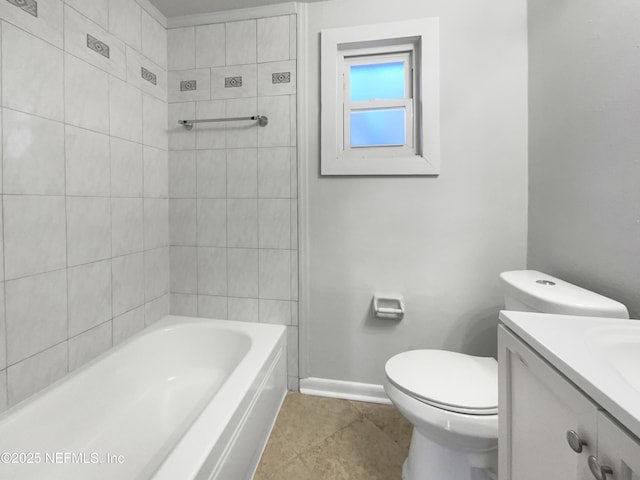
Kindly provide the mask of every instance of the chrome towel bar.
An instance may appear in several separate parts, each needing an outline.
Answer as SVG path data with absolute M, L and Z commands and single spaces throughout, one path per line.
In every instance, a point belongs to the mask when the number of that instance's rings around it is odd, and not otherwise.
M 255 116 L 237 117 L 226 118 L 206 119 L 178 120 L 178 123 L 184 126 L 189 130 L 193 128 L 193 124 L 198 123 L 223 122 L 232 121 L 245 121 L 250 120 L 257 121 L 259 126 L 263 127 L 268 124 L 268 117 L 261 115 L 253 115 Z

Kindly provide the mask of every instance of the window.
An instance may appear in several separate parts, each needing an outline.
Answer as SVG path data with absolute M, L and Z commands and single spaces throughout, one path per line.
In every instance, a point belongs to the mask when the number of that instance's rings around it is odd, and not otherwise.
M 417 21 L 326 30 L 322 32 L 322 163 L 321 170 L 323 175 L 422 175 L 437 174 L 439 170 L 439 130 L 437 52 L 437 18 Z

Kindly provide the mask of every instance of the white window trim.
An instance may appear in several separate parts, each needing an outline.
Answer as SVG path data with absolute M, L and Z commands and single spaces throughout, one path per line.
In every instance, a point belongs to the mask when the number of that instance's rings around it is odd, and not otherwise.
M 440 168 L 439 67 L 439 18 L 427 18 L 423 19 L 384 24 L 328 29 L 321 31 L 321 175 L 438 175 Z M 366 155 L 353 155 L 354 149 L 344 149 L 344 107 L 340 90 L 342 86 L 340 71 L 343 60 L 342 51 L 346 49 L 375 48 L 381 46 L 401 45 L 406 43 L 414 44 L 415 63 L 422 71 L 414 76 L 415 108 L 412 114 L 418 116 L 418 129 L 411 140 L 415 143 L 415 150 L 407 151 L 383 152 L 387 147 L 380 147 L 376 153 L 370 152 Z

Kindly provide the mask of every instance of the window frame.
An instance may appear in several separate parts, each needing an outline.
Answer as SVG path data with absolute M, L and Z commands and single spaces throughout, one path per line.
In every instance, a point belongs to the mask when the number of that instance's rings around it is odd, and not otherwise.
M 438 175 L 440 168 L 439 81 L 439 19 L 431 18 L 384 24 L 328 29 L 321 31 L 321 175 Z M 403 104 L 406 114 L 407 139 L 404 146 L 350 147 L 349 114 L 354 105 L 349 96 L 347 68 L 349 58 L 363 59 L 367 56 L 399 55 L 408 51 L 411 60 L 410 89 L 406 92 Z M 380 107 L 389 107 L 398 101 L 378 100 Z
M 382 157 L 412 155 L 416 154 L 415 133 L 416 128 L 413 104 L 416 96 L 414 90 L 415 80 L 414 47 L 411 43 L 397 46 L 360 49 L 350 49 L 340 55 L 341 66 L 339 79 L 343 82 L 343 99 L 342 104 L 343 114 L 340 120 L 343 125 L 338 125 L 338 129 L 343 131 L 339 146 L 345 157 L 365 157 L 378 156 Z M 351 146 L 350 142 L 351 130 L 350 116 L 353 111 L 385 110 L 385 109 L 402 109 L 405 114 L 405 143 L 401 145 Z M 379 99 L 359 101 L 352 101 L 350 97 L 351 89 L 351 66 L 389 63 L 392 62 L 402 62 L 405 67 L 404 83 L 405 97 L 401 99 Z

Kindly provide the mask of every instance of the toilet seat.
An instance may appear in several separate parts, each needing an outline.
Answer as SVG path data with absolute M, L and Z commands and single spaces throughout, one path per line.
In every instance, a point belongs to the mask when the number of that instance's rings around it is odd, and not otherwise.
M 438 350 L 412 350 L 395 355 L 385 364 L 385 372 L 389 382 L 404 393 L 419 401 L 440 409 L 467 415 L 496 415 L 498 411 L 498 383 L 497 362 L 494 358 L 478 357 L 454 352 Z

